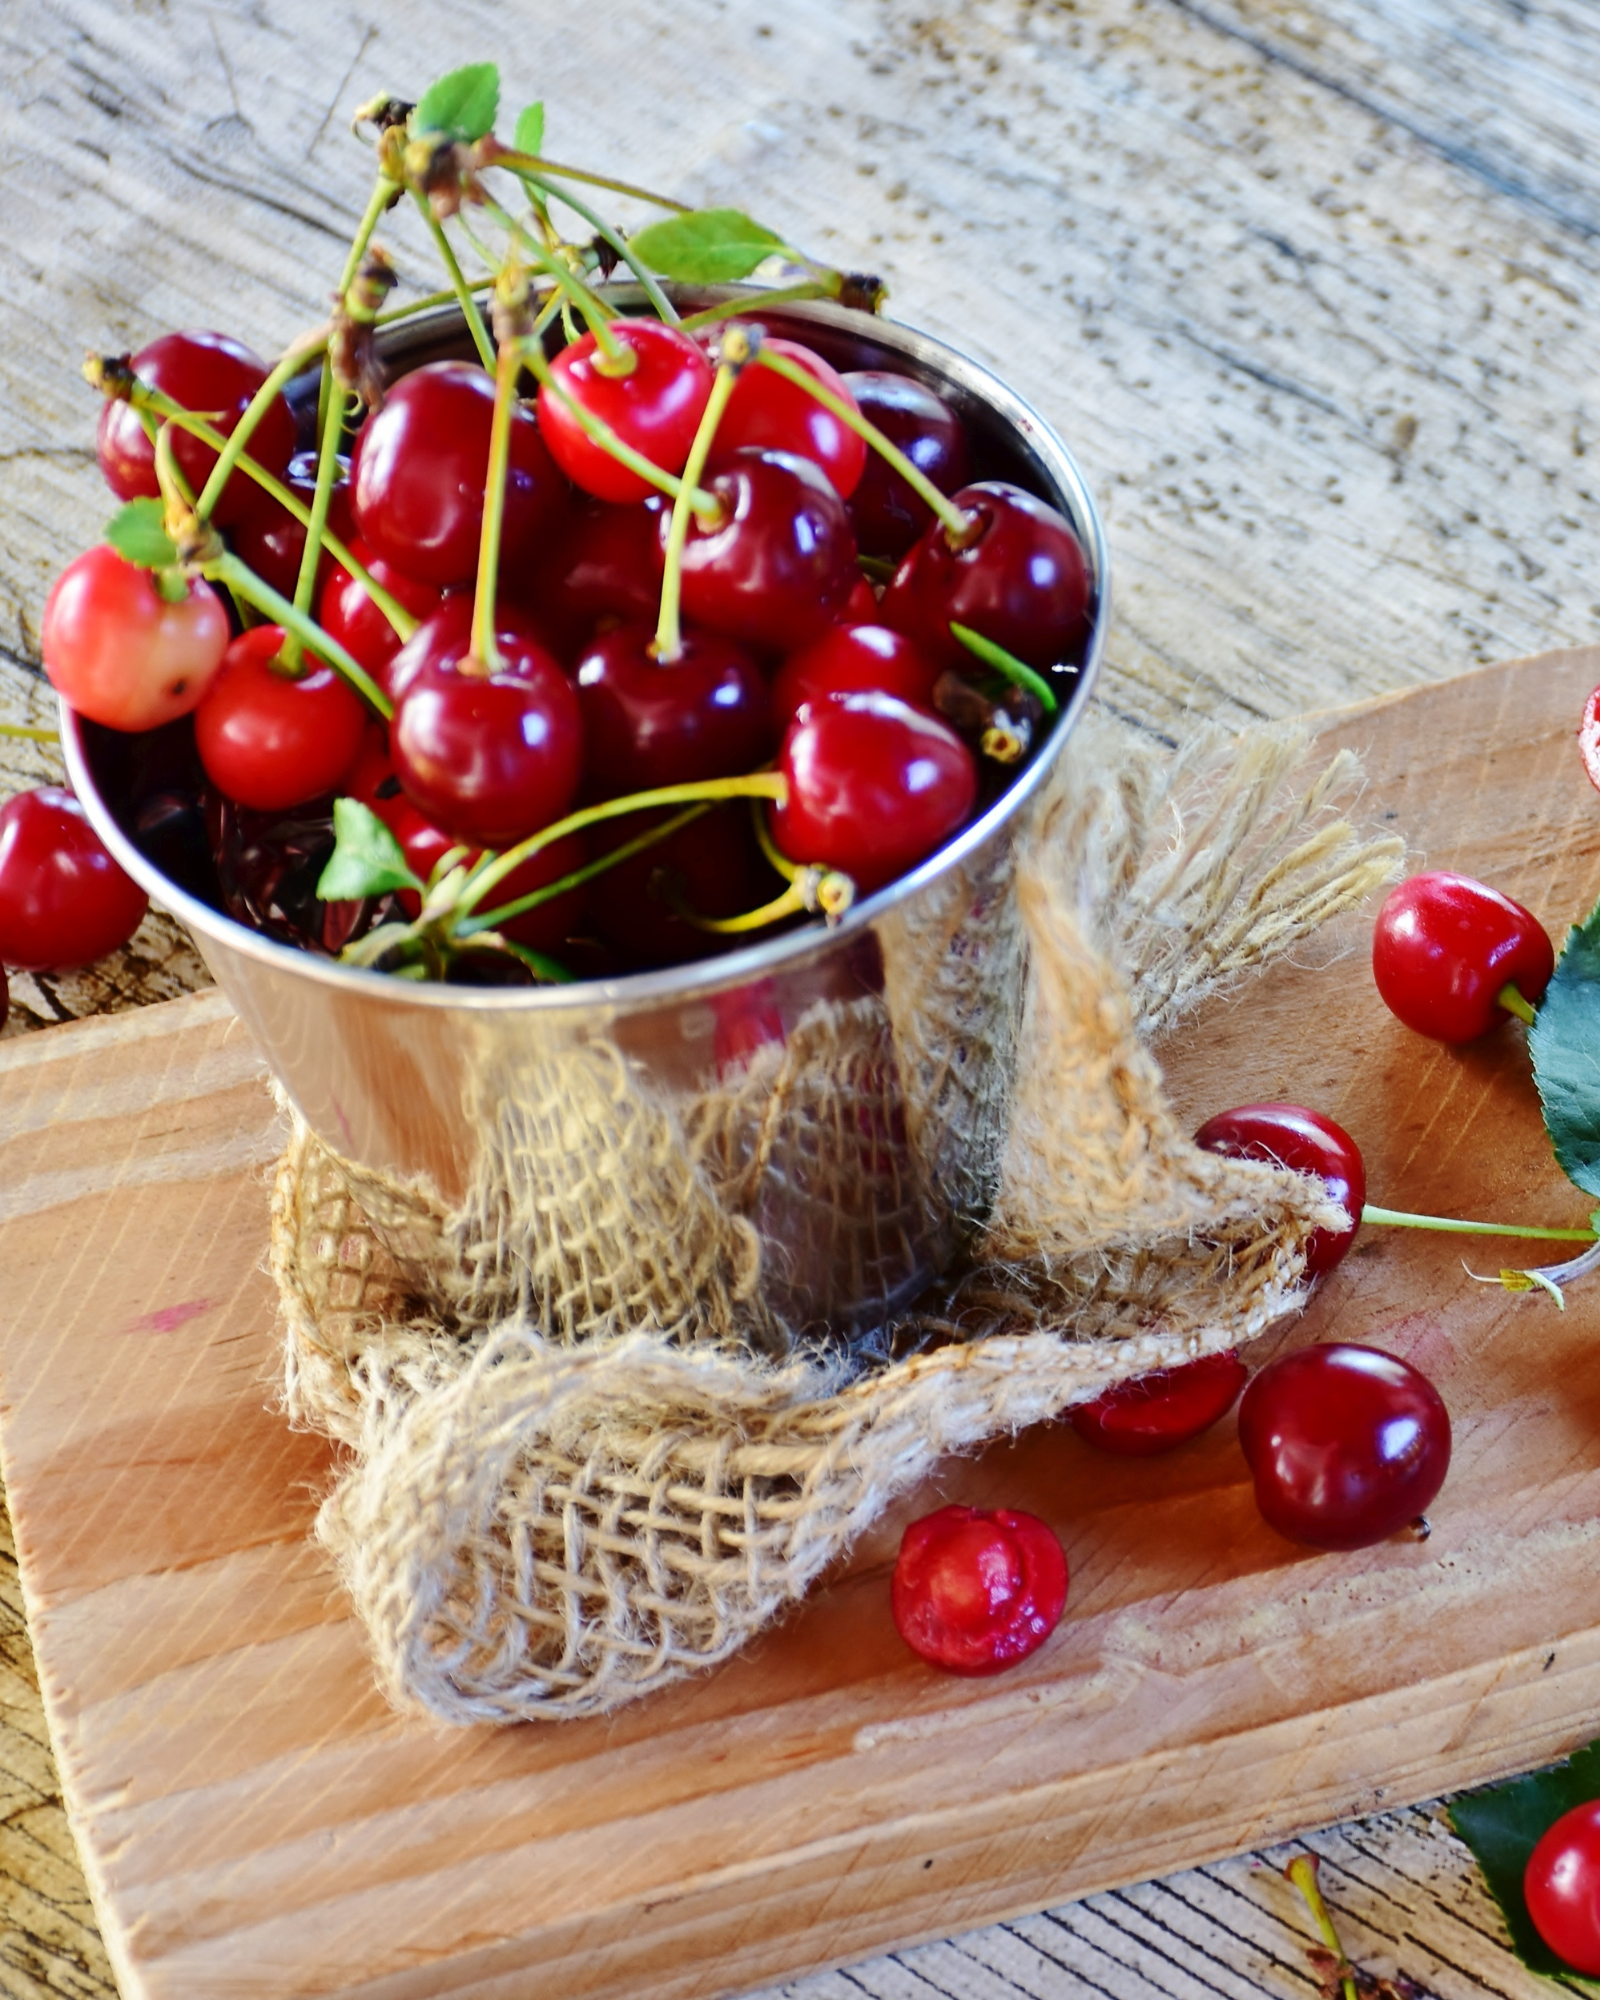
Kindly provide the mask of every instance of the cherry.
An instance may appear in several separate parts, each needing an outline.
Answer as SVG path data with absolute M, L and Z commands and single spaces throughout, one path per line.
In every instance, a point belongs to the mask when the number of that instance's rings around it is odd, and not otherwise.
M 339 795 L 353 798 L 364 804 L 394 829 L 402 815 L 413 812 L 395 773 L 389 750 L 387 726 L 375 717 L 369 717 L 366 722 L 362 744 L 353 762 L 336 783 Z
M 882 621 L 914 637 L 940 665 L 968 666 L 973 656 L 948 630 L 952 622 L 962 623 L 1041 671 L 1081 658 L 1092 594 L 1087 558 L 1071 523 L 1061 514 L 1021 488 L 1002 481 L 986 481 L 960 489 L 953 503 L 979 520 L 975 539 L 954 550 L 941 523 L 932 524 L 906 555 L 881 601 Z
M 848 873 L 862 894 L 889 883 L 932 853 L 967 820 L 977 797 L 977 770 L 970 750 L 943 721 L 885 693 L 857 692 L 830 696 L 807 706 L 792 720 L 780 751 L 779 766 L 790 786 L 786 803 L 771 810 L 774 839 L 790 861 L 819 864 Z
M 836 622 L 847 625 L 877 624 L 879 617 L 879 602 L 877 594 L 865 576 L 858 576 L 836 615 Z
M 740 447 L 766 447 L 784 450 L 818 465 L 843 500 L 851 497 L 860 482 L 869 452 L 863 437 L 814 397 L 772 370 L 752 364 L 741 371 L 719 423 L 714 448 L 719 457 Z M 856 402 L 844 379 L 819 354 L 796 342 L 768 336 L 764 348 L 795 363 L 853 410 Z
M 111 858 L 70 790 L 47 785 L 17 794 L 0 809 L 0 963 L 26 971 L 59 971 L 87 964 L 123 947 L 146 914 L 147 896 Z
M 619 863 L 597 879 L 590 905 L 590 919 L 635 969 L 680 964 L 733 948 L 749 939 L 703 932 L 676 913 L 675 899 L 699 916 L 722 919 L 737 916 L 774 898 L 782 887 L 760 853 L 746 801 L 730 801 L 695 819 L 671 835 Z M 609 852 L 672 815 L 659 811 L 633 814 L 593 829 L 597 852 Z
M 260 625 L 247 631 L 229 645 L 222 665 L 194 714 L 195 742 L 209 780 L 229 798 L 259 812 L 280 812 L 332 791 L 363 747 L 367 713 L 361 701 L 330 667 L 310 659 L 301 678 L 292 678 L 276 666 L 287 634 L 277 625 Z
M 335 844 L 330 804 L 326 800 L 269 815 L 241 807 L 213 789 L 205 797 L 206 828 L 223 905 L 233 919 L 277 940 L 321 954 L 335 955 L 377 915 L 394 913 L 390 899 L 323 902 L 315 892 Z
M 132 371 L 146 384 L 162 391 L 185 409 L 205 417 L 219 432 L 230 434 L 270 371 L 247 346 L 216 332 L 188 331 L 166 334 L 131 356 Z M 96 450 L 102 473 L 121 499 L 160 495 L 153 446 L 138 412 L 128 401 L 109 400 L 100 413 Z M 280 394 L 269 407 L 251 434 L 247 454 L 275 476 L 283 474 L 295 446 L 295 420 L 287 400 Z M 198 498 L 217 459 L 214 450 L 174 425 L 174 456 L 181 472 Z M 239 520 L 252 508 L 258 489 L 248 475 L 237 471 L 230 476 L 211 514 L 216 526 L 226 526 Z
M 1540 922 L 1524 907 L 1472 877 L 1436 870 L 1408 879 L 1390 893 L 1377 918 L 1373 943 L 1373 973 L 1380 995 L 1393 1013 L 1416 1032 L 1450 1045 L 1466 1043 L 1490 1031 L 1507 1017 L 1497 997 L 1512 984 L 1526 1003 L 1538 1002 L 1554 970 L 1554 949 Z
M 583 867 L 589 859 L 588 843 L 582 832 L 563 837 L 529 858 L 492 890 L 480 908 L 485 914 L 555 882 Z M 582 921 L 590 887 L 584 883 L 497 926 L 501 934 L 533 950 L 547 952 L 557 948 Z M 442 856 L 459 843 L 420 814 L 407 800 L 387 818 L 414 873 L 426 884 Z M 415 891 L 401 890 L 397 897 L 406 915 L 414 920 L 421 911 L 421 898 Z M 479 859 L 480 849 L 464 857 L 469 865 Z
M 463 670 L 471 644 L 472 603 L 451 597 L 419 628 L 390 665 L 396 704 L 389 737 L 396 775 L 423 815 L 464 841 L 499 851 L 564 815 L 574 798 L 582 770 L 582 726 L 576 693 L 524 615 L 507 608 L 497 620 L 496 639 L 505 664 L 494 674 Z
M 861 411 L 941 492 L 952 493 L 968 478 L 968 451 L 964 429 L 955 413 L 926 386 L 908 377 L 879 370 L 847 373 L 844 380 Z M 933 519 L 927 505 L 878 452 L 871 451 L 861 479 L 850 499 L 850 516 L 862 551 L 875 556 L 897 558 L 905 553 Z
M 1544 1943 L 1575 1972 L 1600 1976 L 1600 1801 L 1589 1801 L 1574 1808 L 1557 1819 L 1535 1845 L 1524 1872 L 1523 1891 L 1530 1917 Z
M 175 603 L 162 595 L 153 572 L 129 564 L 109 545 L 99 545 L 80 556 L 59 576 L 46 602 L 40 632 L 41 651 L 49 681 L 77 712 L 118 731 L 144 731 L 193 711 L 220 666 L 230 638 L 228 615 L 218 594 L 203 580 L 188 581 Z
M 682 608 L 686 618 L 777 653 L 804 644 L 831 623 L 856 582 L 855 549 L 844 506 L 825 475 L 809 461 L 784 452 L 747 449 L 721 460 L 705 484 L 721 504 L 722 516 L 716 524 L 692 515 L 682 563 Z M 664 510 L 660 520 L 660 545 L 665 550 L 671 514 Z
M 1055 1533 L 1036 1516 L 1008 1509 L 986 1510 L 951 1504 L 910 1524 L 902 1540 L 891 1586 L 892 1612 L 902 1639 L 924 1659 L 953 1673 L 976 1676 L 1001 1672 L 1036 1651 L 1059 1623 L 1068 1589 L 1067 1562 Z
M 550 364 L 551 377 L 573 401 L 607 424 L 630 447 L 669 474 L 682 471 L 710 394 L 714 372 L 708 357 L 692 337 L 660 322 L 642 319 L 611 321 L 609 333 L 634 359 L 629 373 L 610 373 L 593 332 L 568 345 Z M 600 499 L 621 502 L 642 499 L 654 489 L 593 440 L 547 383 L 538 392 L 538 419 L 553 458 L 578 487 Z
M 1326 1549 L 1351 1550 L 1380 1542 L 1422 1515 L 1442 1485 L 1450 1461 L 1451 1433 L 1446 1407 L 1433 1385 L 1407 1362 L 1363 1345 L 1328 1343 L 1280 1356 L 1256 1374 L 1245 1392 L 1239 1411 L 1239 1439 L 1254 1478 L 1256 1503 L 1268 1524 L 1291 1540 Z
M 676 659 L 656 659 L 651 625 L 623 625 L 597 639 L 577 665 L 575 676 L 586 747 L 589 795 L 605 799 L 651 788 L 731 775 L 756 769 L 770 757 L 775 737 L 766 682 L 746 650 L 716 633 L 684 629 Z
M 653 621 L 658 608 L 660 562 L 658 516 L 664 504 L 661 495 L 652 495 L 641 503 L 619 505 L 586 498 L 570 512 L 562 530 L 541 555 L 536 568 L 519 581 L 519 589 L 553 635 L 564 658 L 583 649 L 604 622 Z
M 787 723 L 802 705 L 834 693 L 872 689 L 893 695 L 916 707 L 932 708 L 934 685 L 942 671 L 906 635 L 871 622 L 848 626 L 837 623 L 786 661 L 772 683 L 772 708 L 778 722 Z
M 1294 1104 L 1264 1103 L 1236 1107 L 1208 1119 L 1195 1134 L 1195 1143 L 1202 1149 L 1228 1157 L 1259 1160 L 1322 1177 L 1331 1195 L 1352 1217 L 1347 1230 L 1315 1230 L 1306 1246 L 1304 1275 L 1310 1279 L 1333 1269 L 1349 1251 L 1357 1234 L 1366 1197 L 1364 1162 L 1354 1141 L 1344 1129 L 1321 1113 Z
M 319 622 L 331 638 L 342 644 L 387 694 L 392 692 L 389 683 L 390 664 L 402 645 L 399 634 L 359 581 L 340 565 L 331 563 L 318 606 Z M 350 542 L 351 553 L 370 571 L 376 582 L 389 591 L 412 616 L 425 620 L 438 609 L 443 598 L 439 589 L 384 560 L 357 537 Z
M 476 572 L 494 403 L 494 379 L 475 363 L 439 360 L 411 371 L 390 388 L 381 407 L 368 418 L 356 440 L 351 475 L 354 512 L 361 538 L 380 556 L 418 581 L 441 588 L 470 580 Z M 513 576 L 565 506 L 564 489 L 531 414 L 520 406 L 513 411 L 502 532 L 501 571 Z
M 1142 1458 L 1157 1455 L 1179 1447 L 1211 1427 L 1232 1407 L 1249 1375 L 1235 1351 L 1230 1350 L 1113 1384 L 1091 1400 L 1073 1406 L 1066 1414 L 1075 1431 L 1089 1443 L 1113 1455 Z
M 296 591 L 307 531 L 303 524 L 262 489 L 256 486 L 253 506 L 231 535 L 232 548 L 251 569 L 281 595 L 292 600 Z M 355 533 L 348 483 L 348 461 L 341 457 L 330 496 L 328 526 L 348 545 Z M 313 503 L 317 468 L 316 452 L 302 452 L 292 456 L 282 480 L 309 510 Z M 317 590 L 322 589 L 333 562 L 325 549 L 319 560 Z

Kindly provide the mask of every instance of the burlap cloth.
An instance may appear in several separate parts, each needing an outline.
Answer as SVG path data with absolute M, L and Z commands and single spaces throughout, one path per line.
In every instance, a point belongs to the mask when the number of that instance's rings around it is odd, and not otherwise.
M 297 1118 L 275 1188 L 272 1256 L 286 1327 L 288 1413 L 348 1448 L 316 1526 L 368 1631 L 379 1680 L 393 1701 L 457 1723 L 594 1714 L 726 1658 L 809 1587 L 896 1494 L 921 1480 L 940 1457 L 1057 1414 L 1115 1379 L 1243 1343 L 1297 1306 L 1308 1235 L 1345 1220 L 1320 1181 L 1199 1151 L 1173 1119 L 1150 1043 L 1217 987 L 1299 945 L 1394 874 L 1399 841 L 1361 838 L 1345 816 L 1360 774 L 1348 752 L 1308 781 L 1299 732 L 1200 733 L 1179 754 L 1092 715 L 1077 732 L 1009 857 L 917 914 L 917 935 L 891 941 L 881 995 L 820 1004 L 787 1036 L 689 1099 L 668 1101 L 605 1039 L 485 1088 L 483 1159 L 466 1201 L 453 1208 L 336 1159 Z M 848 1286 L 915 1244 L 935 1246 L 946 1275 L 910 1307 L 832 1338 L 786 1320 L 781 1283 L 764 1284 L 755 1216 L 775 1185 L 811 1190 L 794 1228 L 822 1227 Z M 856 1167 L 848 1200 L 831 1199 L 815 1171 L 842 1133 Z

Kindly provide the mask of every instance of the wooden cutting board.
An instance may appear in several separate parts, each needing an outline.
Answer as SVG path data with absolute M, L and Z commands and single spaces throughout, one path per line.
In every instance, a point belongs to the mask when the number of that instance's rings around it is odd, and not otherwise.
M 378 1698 L 335 1580 L 307 1537 L 331 1454 L 275 1415 L 273 1297 L 262 1267 L 275 1119 L 255 1056 L 218 995 L 7 1043 L 0 1053 L 0 1436 L 47 1709 L 101 1922 L 126 1996 L 523 2000 L 714 1995 L 1053 1902 L 1537 1764 L 1591 1736 L 1600 1704 L 1600 1283 L 1555 1305 L 1472 1282 L 1458 1241 L 1371 1230 L 1287 1338 L 1363 1338 L 1416 1360 L 1438 1383 L 1455 1418 L 1456 1458 L 1428 1540 L 1320 1556 L 1280 1542 L 1255 1516 L 1231 1421 L 1184 1452 L 1145 1465 L 1102 1458 L 1054 1425 L 949 1467 L 862 1543 L 847 1569 L 735 1664 L 602 1721 L 457 1732 L 399 1719 Z M 1344 1122 L 1364 1149 L 1375 1201 L 1438 1212 L 1581 1224 L 1589 1206 L 1555 1171 L 1539 1125 L 1520 1029 L 1455 1054 L 1418 1041 L 1381 1009 L 1357 925 L 1332 965 L 1279 968 L 1202 1015 L 1163 1056 L 1185 1117 L 1259 1097 L 1307 1100 Z M 1600 894 L 1600 808 L 1572 744 L 1579 703 L 1600 675 L 1600 649 L 1524 661 L 1331 716 L 1323 736 L 1364 752 L 1373 811 L 1405 832 L 1421 862 L 1484 874 L 1561 928 Z M 1032 1508 L 1058 1528 L 1074 1573 L 1066 1623 L 1042 1653 L 998 1681 L 943 1679 L 904 1651 L 889 1620 L 887 1574 L 905 1520 L 948 1498 Z M 1524 1253 L 1493 1242 L 1466 1255 L 1483 1272 Z

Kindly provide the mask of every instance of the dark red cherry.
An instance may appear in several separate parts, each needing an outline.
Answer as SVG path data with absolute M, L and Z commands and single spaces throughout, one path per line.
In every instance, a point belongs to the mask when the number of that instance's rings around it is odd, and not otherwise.
M 363 585 L 339 564 L 331 564 L 321 595 L 318 612 L 320 624 L 330 637 L 342 644 L 388 694 L 392 692 L 388 680 L 390 664 L 403 643 L 386 615 L 376 606 Z M 441 591 L 386 561 L 357 537 L 349 544 L 352 554 L 368 568 L 377 583 L 389 591 L 414 618 L 427 619 L 440 607 Z
M 1075 1405 L 1066 1413 L 1073 1428 L 1091 1445 L 1113 1455 L 1140 1458 L 1158 1455 L 1181 1446 L 1214 1425 L 1232 1407 L 1249 1375 L 1235 1351 L 1230 1350 L 1113 1384 L 1089 1401 Z
M 952 493 L 968 479 L 969 457 L 964 428 L 953 410 L 923 384 L 908 377 L 882 371 L 858 371 L 843 377 L 862 413 L 943 493 Z M 850 500 L 850 517 L 863 553 L 898 559 L 933 520 L 929 507 L 877 451 L 869 450 L 863 475 Z
M 866 576 L 858 576 L 844 602 L 836 614 L 836 622 L 846 625 L 860 625 L 878 622 L 878 596 Z
M 27 971 L 60 971 L 89 963 L 126 945 L 146 912 L 147 896 L 110 857 L 73 794 L 62 787 L 46 786 L 17 793 L 0 808 L 0 964 Z
M 741 799 L 722 805 L 596 878 L 589 918 L 635 970 L 672 965 L 714 955 L 749 942 L 749 938 L 700 931 L 675 913 L 679 903 L 702 917 L 729 918 L 758 907 L 778 896 L 784 885 L 764 860 L 754 836 L 749 804 Z M 593 829 L 596 854 L 613 851 L 671 815 L 631 814 Z
M 524 617 L 508 608 L 498 620 L 496 636 L 505 664 L 493 675 L 461 670 L 471 648 L 472 603 L 460 597 L 447 599 L 391 662 L 391 684 L 396 692 L 389 740 L 395 771 L 408 795 L 427 818 L 464 841 L 499 851 L 565 815 L 575 796 L 583 767 L 582 728 L 576 694 L 559 664 Z
M 1430 1381 L 1405 1361 L 1362 1345 L 1328 1343 L 1281 1356 L 1259 1371 L 1246 1389 L 1239 1411 L 1239 1439 L 1254 1478 L 1256 1500 L 1266 1522 L 1289 1539 L 1325 1549 L 1352 1550 L 1384 1540 L 1422 1515 L 1442 1486 L 1451 1455 L 1451 1429 L 1444 1403 Z
M 755 364 L 742 369 L 719 423 L 714 448 L 719 459 L 730 451 L 745 447 L 767 447 L 791 453 L 817 464 L 843 499 L 849 499 L 861 480 L 868 452 L 864 439 L 817 399 L 770 369 Z M 763 347 L 797 365 L 853 410 L 855 401 L 844 379 L 820 355 L 798 343 L 769 336 Z
M 518 600 L 535 608 L 539 624 L 550 633 L 562 658 L 572 659 L 605 625 L 655 620 L 659 604 L 661 563 L 657 518 L 665 502 L 656 494 L 639 503 L 615 504 L 581 498 L 517 587 Z
M 287 599 L 294 599 L 306 537 L 306 527 L 259 487 L 255 487 L 251 508 L 229 537 L 235 552 L 255 573 Z M 341 458 L 330 498 L 328 526 L 347 546 L 355 534 L 348 482 L 348 461 Z M 317 461 L 315 452 L 300 452 L 292 457 L 282 480 L 308 509 L 313 505 Z M 325 549 L 318 565 L 317 591 L 321 591 L 334 564 Z
M 805 643 L 831 623 L 856 582 L 855 549 L 843 503 L 824 474 L 809 461 L 778 451 L 744 449 L 721 461 L 705 483 L 723 506 L 722 520 L 714 526 L 693 515 L 683 557 L 682 608 L 686 618 L 766 650 L 779 653 Z M 664 552 L 671 516 L 663 512 L 659 532 Z
M 935 522 L 905 556 L 881 603 L 882 621 L 915 637 L 941 665 L 969 666 L 973 655 L 949 634 L 951 622 L 963 623 L 1037 669 L 1080 662 L 1087 633 L 1092 590 L 1087 559 L 1075 531 L 1063 515 L 1020 488 L 1003 481 L 988 481 L 965 487 L 953 496 L 956 505 L 979 520 L 976 540 L 954 551 L 942 526 Z
M 590 856 L 586 836 L 581 832 L 567 835 L 523 862 L 479 904 L 479 913 L 485 914 L 556 882 L 583 867 Z M 582 921 L 588 897 L 588 884 L 582 884 L 497 926 L 502 934 L 532 950 L 548 952 L 557 948 Z M 443 855 L 460 844 L 426 818 L 407 800 L 388 820 L 414 873 L 426 884 Z M 412 890 L 401 890 L 398 899 L 407 917 L 414 919 L 420 913 L 421 897 Z M 481 850 L 473 850 L 464 858 L 469 864 L 478 860 Z
M 1551 939 L 1531 912 L 1490 886 L 1460 874 L 1434 870 L 1403 881 L 1388 895 L 1375 924 L 1372 962 L 1379 993 L 1392 1012 L 1412 1030 L 1449 1045 L 1463 1044 L 1491 1031 L 1509 1017 L 1497 995 L 1511 983 L 1531 1005 L 1542 996 L 1555 967 Z
M 1355 1142 L 1344 1129 L 1321 1113 L 1294 1104 L 1264 1103 L 1237 1107 L 1215 1115 L 1197 1130 L 1194 1142 L 1204 1150 L 1230 1157 L 1264 1161 L 1322 1177 L 1331 1195 L 1352 1217 L 1348 1230 L 1315 1230 L 1306 1248 L 1305 1277 L 1316 1277 L 1334 1268 L 1345 1256 L 1356 1238 L 1366 1197 L 1364 1163 Z
M 941 672 L 907 636 L 876 623 L 848 626 L 836 624 L 784 662 L 772 685 L 772 713 L 782 727 L 804 703 L 835 693 L 877 689 L 923 709 L 932 707 L 933 688 Z
M 597 638 L 578 664 L 574 676 L 583 721 L 587 763 L 586 795 L 600 800 L 652 788 L 754 771 L 769 759 L 776 740 L 766 682 L 747 651 L 722 635 L 686 627 L 675 660 L 657 660 L 651 625 L 623 625 Z
M 264 624 L 252 628 L 230 643 L 221 668 L 194 713 L 195 743 L 208 778 L 225 796 L 258 812 L 279 813 L 332 791 L 362 750 L 368 710 L 334 670 L 307 657 L 308 671 L 295 680 L 275 667 L 286 637 L 282 627 Z
M 895 1624 L 905 1643 L 923 1659 L 950 1672 L 972 1676 L 999 1673 L 1042 1646 L 1061 1618 L 1068 1590 L 1068 1568 L 1060 1542 L 1048 1525 L 1033 1515 L 1009 1509 L 985 1510 L 951 1504 L 912 1523 L 903 1537 L 892 1580 L 891 1599 Z
M 352 499 L 361 538 L 383 559 L 417 580 L 443 589 L 472 579 L 476 572 L 494 401 L 494 381 L 480 366 L 460 360 L 425 364 L 397 381 L 358 434 L 352 461 Z M 538 540 L 564 509 L 566 490 L 529 411 L 519 406 L 513 414 L 502 532 L 501 574 L 510 577 L 531 560 Z
M 977 798 L 977 770 L 968 746 L 940 719 L 885 693 L 859 692 L 831 696 L 813 703 L 791 722 L 780 751 L 779 766 L 790 786 L 786 804 L 772 807 L 772 830 L 778 846 L 790 860 L 842 870 L 863 894 L 890 882 L 929 856 L 965 823 Z
M 670 474 L 682 471 L 710 394 L 714 370 L 705 353 L 691 337 L 655 320 L 616 320 L 609 330 L 635 360 L 630 373 L 608 374 L 594 333 L 586 334 L 554 357 L 550 372 L 567 396 L 604 422 L 638 453 Z M 555 460 L 578 487 L 601 499 L 618 502 L 641 500 L 653 490 L 647 481 L 626 467 L 590 438 L 561 399 L 545 384 L 538 393 L 538 420 Z
M 359 800 L 393 828 L 401 814 L 413 811 L 395 774 L 389 751 L 387 725 L 375 717 L 369 716 L 358 755 L 337 783 L 338 794 Z
M 135 375 L 229 435 L 269 373 L 267 365 L 244 344 L 217 332 L 183 331 L 163 335 L 130 358 Z M 153 444 L 131 402 L 111 400 L 101 410 L 97 435 L 97 453 L 102 473 L 121 499 L 159 495 Z M 287 400 L 279 394 L 252 433 L 247 453 L 268 471 L 281 477 L 295 446 L 295 421 Z M 198 498 L 217 459 L 214 450 L 174 426 L 174 455 L 179 468 Z M 239 520 L 253 507 L 257 486 L 244 472 L 232 474 L 211 514 L 216 525 L 227 526 Z

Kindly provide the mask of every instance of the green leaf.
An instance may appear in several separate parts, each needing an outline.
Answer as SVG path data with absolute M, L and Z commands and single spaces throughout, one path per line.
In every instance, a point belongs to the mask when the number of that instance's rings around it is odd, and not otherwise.
M 324 901 L 358 900 L 405 888 L 423 892 L 424 886 L 407 862 L 399 842 L 388 826 L 365 805 L 353 798 L 336 798 L 333 811 L 336 844 L 316 888 L 318 897 Z
M 172 566 L 177 560 L 177 549 L 164 528 L 164 502 L 155 496 L 130 500 L 112 516 L 105 529 L 105 539 L 127 561 L 139 567 L 154 569 Z
M 516 123 L 513 144 L 516 151 L 536 156 L 540 155 L 543 146 L 545 126 L 545 112 L 543 102 L 539 101 L 529 105 L 521 112 Z
M 650 269 L 670 279 L 688 283 L 729 283 L 748 276 L 768 257 L 786 248 L 783 240 L 736 209 L 720 208 L 683 213 L 644 227 L 629 239 L 630 247 Z
M 411 124 L 414 133 L 441 133 L 458 142 L 473 143 L 492 129 L 498 108 L 499 72 L 493 63 L 470 64 L 451 72 L 430 85 L 415 108 Z
M 1524 1964 L 1539 1974 L 1564 1976 L 1582 1991 L 1597 1992 L 1600 1988 L 1572 1973 L 1542 1940 L 1529 1915 L 1522 1889 L 1525 1866 L 1540 1836 L 1565 1813 L 1600 1796 L 1600 1744 L 1590 1744 L 1563 1763 L 1508 1783 L 1451 1799 L 1447 1808 L 1455 1829 L 1476 1856 L 1488 1886 L 1504 1914 L 1514 1947 Z
M 1546 1126 L 1558 1165 L 1581 1190 L 1600 1197 L 1600 911 L 1599 907 L 1570 932 L 1529 1033 L 1529 1046 Z

